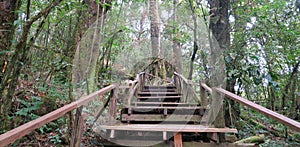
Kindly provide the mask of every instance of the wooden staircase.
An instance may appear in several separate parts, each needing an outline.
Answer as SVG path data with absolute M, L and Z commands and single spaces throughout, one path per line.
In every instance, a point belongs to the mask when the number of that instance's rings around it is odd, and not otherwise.
M 123 99 L 123 105 L 121 117 L 115 117 L 118 99 L 117 94 L 121 86 L 114 84 L 108 86 L 92 93 L 75 101 L 38 118 L 0 135 L 0 146 L 8 146 L 38 128 L 65 115 L 73 110 L 77 109 L 77 112 L 81 112 L 83 107 L 93 100 L 99 100 L 99 96 L 103 106 L 94 117 L 91 128 L 94 126 L 96 121 L 102 116 L 109 116 L 107 125 L 96 124 L 98 129 L 100 126 L 100 132 L 96 129 L 92 131 L 102 134 L 100 138 L 104 145 L 121 146 L 168 146 L 165 144 L 158 144 L 164 142 L 170 142 L 170 146 L 180 147 L 185 146 L 189 147 L 194 146 L 208 147 L 215 146 L 255 146 L 252 144 L 238 144 L 218 143 L 218 135 L 224 133 L 237 133 L 237 129 L 227 128 L 215 128 L 212 126 L 205 126 L 201 123 L 206 121 L 199 121 L 199 119 L 182 119 L 182 117 L 190 116 L 190 118 L 202 116 L 203 111 L 207 109 L 197 103 L 193 103 L 185 96 L 188 94 L 195 94 L 192 88 L 187 89 L 188 85 L 183 83 L 188 83 L 185 79 L 183 82 L 177 80 L 180 76 L 174 80 L 174 85 L 164 86 L 144 86 L 143 81 L 144 77 L 137 80 L 130 86 L 122 86 L 127 92 L 129 88 L 130 93 L 128 97 Z M 300 123 L 239 96 L 219 87 L 215 87 L 216 92 L 226 95 L 226 97 L 239 103 L 247 107 L 251 108 L 268 117 L 272 118 L 296 131 L 300 132 Z M 80 113 L 76 113 L 76 119 L 72 135 L 71 146 L 80 145 L 83 128 L 83 117 Z M 200 83 L 201 102 L 206 104 L 207 96 L 205 92 L 212 93 L 212 89 L 204 83 Z M 102 97 L 110 91 L 110 95 L 104 103 Z M 159 119 L 148 120 L 151 115 L 160 116 Z M 121 118 L 122 120 L 119 124 L 114 123 L 117 118 Z M 135 100 L 131 103 L 130 99 L 135 96 Z M 107 137 L 110 142 L 105 142 L 105 137 Z M 185 113 L 190 111 L 194 109 L 194 113 Z M 138 119 L 130 118 L 135 115 Z M 185 116 L 180 117 L 183 113 Z M 173 116 L 179 117 L 175 119 Z M 144 115 L 143 117 L 137 115 Z M 107 122 L 107 120 L 102 121 Z
M 201 116 L 204 114 L 205 108 L 200 106 L 196 103 L 180 103 L 181 94 L 177 92 L 175 86 L 145 86 L 140 90 L 136 92 L 136 101 L 132 105 L 124 107 L 122 112 L 122 122 L 130 124 L 161 124 L 159 123 L 168 124 L 199 124 L 201 120 Z
M 142 86 L 136 89 L 135 92 L 133 102 L 123 106 L 121 116 L 121 124 L 101 126 L 107 133 L 107 137 L 113 142 L 130 146 L 151 146 L 158 142 L 174 141 L 174 146 L 181 147 L 183 141 L 215 142 L 218 142 L 217 133 L 237 133 L 237 129 L 225 128 L 215 128 L 202 125 L 206 122 L 202 118 L 206 109 L 206 106 L 202 106 L 198 103 L 182 102 L 182 95 L 174 83 L 166 86 L 158 85 L 160 86 L 153 86 L 141 84 Z

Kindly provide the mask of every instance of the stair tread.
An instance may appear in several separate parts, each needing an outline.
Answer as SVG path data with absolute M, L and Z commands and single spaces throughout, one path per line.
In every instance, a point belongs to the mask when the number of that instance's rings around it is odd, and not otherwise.
M 169 99 L 176 98 L 181 98 L 181 96 L 137 96 L 138 99 L 164 99 L 168 98 L 166 99 L 171 98 Z
M 131 107 L 127 107 L 125 108 L 140 109 L 205 109 L 208 107 L 204 106 L 197 106 L 185 107 L 179 106 L 179 107 L 177 106 L 173 107 L 167 106 L 169 107 L 163 106 L 129 106 Z
M 134 102 L 137 104 L 147 104 L 160 105 L 158 104 L 163 105 L 200 105 L 197 103 L 185 103 L 171 102 Z
M 151 122 L 162 122 L 167 123 L 180 122 L 183 124 L 185 124 L 189 122 L 200 122 L 202 117 L 203 116 L 201 116 L 197 114 L 189 114 L 191 115 L 183 114 L 177 114 L 172 113 L 168 114 L 131 114 L 122 114 L 121 119 L 123 121 L 127 121 L 142 122 L 148 124 Z
M 164 85 L 155 86 L 145 85 L 144 88 L 170 88 L 175 89 L 177 87 L 175 86 L 162 86 Z
M 150 91 L 140 91 L 142 92 L 138 92 L 138 94 L 151 94 L 155 95 L 160 94 L 167 94 L 165 95 L 170 94 L 174 94 L 175 95 L 176 94 L 181 95 L 181 93 L 175 92 L 166 92 L 160 91 L 156 92 Z
M 201 132 L 220 133 L 238 133 L 237 129 L 233 128 L 218 128 L 210 127 L 202 125 L 181 124 L 126 124 L 122 125 L 123 124 L 119 125 L 110 126 L 106 125 L 100 127 L 104 129 L 115 130 L 122 130 L 141 131 L 157 131 L 164 132 L 162 131 L 173 132 Z

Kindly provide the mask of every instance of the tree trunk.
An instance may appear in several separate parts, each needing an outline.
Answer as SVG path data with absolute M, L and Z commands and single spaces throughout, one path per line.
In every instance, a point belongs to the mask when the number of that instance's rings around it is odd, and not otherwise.
M 76 31 L 75 29 L 74 36 L 74 44 L 69 44 L 72 46 L 72 50 L 68 51 L 72 54 L 69 55 L 71 59 L 70 62 L 74 59 L 79 63 L 74 65 L 72 71 L 76 76 L 72 75 L 72 73 L 69 74 L 69 77 L 72 77 L 72 83 L 77 84 L 72 86 L 77 93 L 81 87 L 75 87 L 79 83 L 84 81 L 88 84 L 85 87 L 83 94 L 88 94 L 92 92 L 96 89 L 97 83 L 97 66 L 98 60 L 100 53 L 99 49 L 99 45 L 101 41 L 101 36 L 100 31 L 102 31 L 103 22 L 104 18 L 102 16 L 111 8 L 106 6 L 106 10 L 99 4 L 95 1 L 91 0 L 84 0 L 82 4 L 87 6 L 87 11 L 80 12 L 79 15 L 83 17 L 82 20 L 78 20 L 78 27 Z M 81 127 L 83 122 L 84 122 L 81 114 L 82 112 L 82 106 L 76 110 L 76 116 L 73 124 L 72 133 L 71 145 L 76 146 L 80 146 L 82 129 Z M 80 47 L 88 47 L 88 52 L 83 52 Z M 111 3 L 111 0 L 101 0 L 100 3 Z M 87 32 L 85 38 L 83 38 L 86 31 L 89 31 L 90 27 L 95 26 L 93 25 L 97 26 L 92 28 L 90 32 Z M 81 96 L 78 92 L 77 98 Z
M 160 22 L 158 10 L 158 0 L 149 0 L 149 3 L 150 7 L 149 7 L 151 26 L 150 25 L 151 37 L 152 55 L 154 57 L 160 57 L 162 53 L 161 50 L 160 33 Z
M 174 15 L 173 22 L 173 31 L 172 38 L 173 42 L 172 46 L 173 50 L 173 59 L 172 63 L 175 67 L 175 71 L 176 69 L 177 73 L 180 73 L 181 75 L 182 71 L 182 53 L 180 43 L 178 40 L 179 40 L 179 36 L 177 30 L 179 29 L 176 24 L 177 23 L 175 23 L 177 19 L 176 6 L 177 0 L 174 0 L 173 3 L 173 11 Z
M 300 65 L 300 61 L 298 61 L 295 66 L 294 66 L 291 74 L 286 85 L 282 94 L 281 102 L 282 100 L 281 106 L 281 110 L 284 110 L 284 107 L 286 107 L 286 97 L 288 97 L 290 92 L 293 93 L 293 91 L 290 91 L 292 87 L 291 84 L 292 86 L 292 82 L 295 80 L 292 80 L 296 77 L 298 70 L 298 69 Z
M 161 24 L 159 16 L 158 1 L 159 0 L 149 0 L 149 6 L 150 20 L 151 22 L 150 27 L 151 41 L 152 53 L 152 57 L 157 58 L 163 58 L 164 54 L 163 50 L 161 47 L 160 24 Z M 156 66 L 155 66 L 153 70 L 153 74 L 158 77 L 161 77 L 162 79 L 166 79 L 166 69 L 165 64 L 163 60 L 158 60 L 158 62 Z
M 235 142 L 234 144 L 245 143 L 257 143 L 255 144 L 263 143 L 265 139 L 265 138 L 264 134 L 259 134 L 261 135 L 253 136 L 249 137 Z
M 1 0 L 0 3 L 0 55 L 0 83 L 2 83 L 4 74 L 7 68 L 10 53 L 15 30 L 15 27 L 14 22 L 18 17 L 17 13 L 16 13 L 20 6 L 21 2 L 22 1 L 16 0 Z M 2 92 L 4 89 L 4 87 L 0 85 L 0 121 L 4 124 L 0 126 L 0 134 L 6 131 L 7 131 L 9 123 L 8 119 L 8 115 L 10 110 L 11 102 L 11 100 L 3 97 Z
M 211 46 L 212 62 L 212 66 L 214 66 L 212 78 L 212 83 L 214 87 L 217 86 L 222 86 L 222 81 L 225 80 L 225 72 L 222 68 L 222 60 L 224 60 L 223 56 L 223 52 L 229 47 L 230 43 L 230 36 L 229 15 L 228 13 L 229 9 L 229 0 L 209 0 L 210 10 L 211 19 L 210 20 L 210 26 L 209 26 L 212 31 L 212 33 L 219 45 L 220 49 L 219 48 L 215 46 Z M 219 111 L 214 124 L 217 127 L 225 127 L 224 110 L 223 106 L 217 106 L 218 105 L 223 105 L 221 101 L 217 99 L 223 95 L 217 94 L 213 94 L 212 101 L 212 105 L 217 105 L 215 106 L 219 108 L 220 108 L 220 113 Z M 225 142 L 225 134 L 221 133 L 219 137 L 220 142 Z
M 13 38 L 15 30 L 16 25 L 14 25 L 14 21 L 17 20 L 18 16 L 17 13 L 16 13 L 20 6 L 21 2 L 20 0 L 1 0 L 0 3 L 0 28 L 0 70 L 1 68 L 0 75 L 0 82 L 2 81 L 2 77 L 6 69 L 8 60 L 9 58 L 9 54 L 12 43 Z
M 14 92 L 16 87 L 18 83 L 18 79 L 22 68 L 26 63 L 27 58 L 30 47 L 38 36 L 44 23 L 44 21 L 41 22 L 38 27 L 35 33 L 29 40 L 29 42 L 27 42 L 28 38 L 29 37 L 32 24 L 42 17 L 46 18 L 48 14 L 49 14 L 53 7 L 57 6 L 61 1 L 61 0 L 60 1 L 56 1 L 51 3 L 46 7 L 34 16 L 29 19 L 26 20 L 22 28 L 22 33 L 19 40 L 16 45 L 14 53 L 11 57 L 9 61 L 3 77 L 1 80 L 0 91 L 0 96 L 3 102 L 1 106 L 1 116 L 0 121 L 5 125 L 1 125 L 1 130 L 5 131 L 10 123 L 8 118 L 12 104 Z M 13 128 L 12 124 L 10 127 Z
M 199 47 L 198 48 L 197 37 L 197 31 L 199 31 L 198 28 L 197 19 L 197 15 L 195 13 L 195 9 L 193 5 L 193 1 L 191 0 L 189 0 L 189 4 L 192 11 L 193 19 L 194 26 L 193 33 L 194 33 L 193 35 L 194 39 L 193 52 L 191 57 L 190 68 L 188 79 L 191 80 L 192 80 L 192 78 L 194 67 L 194 61 L 196 57 L 197 52 Z

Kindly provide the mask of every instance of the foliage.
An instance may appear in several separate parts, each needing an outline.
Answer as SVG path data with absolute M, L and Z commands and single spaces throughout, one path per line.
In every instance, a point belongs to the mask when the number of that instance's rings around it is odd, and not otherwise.
M 293 0 L 275 0 L 271 1 L 251 0 L 233 0 L 230 4 L 230 29 L 231 45 L 225 52 L 226 72 L 228 81 L 233 81 L 234 92 L 247 98 L 261 105 L 286 115 L 294 119 L 300 120 L 300 102 L 298 94 L 300 90 L 300 69 L 299 65 L 300 61 L 300 16 Z M 88 16 L 88 6 L 83 4 L 79 1 L 69 0 L 64 0 L 46 16 L 39 19 L 32 24 L 29 34 L 25 41 L 25 45 L 28 46 L 28 53 L 24 58 L 24 62 L 15 63 L 21 66 L 20 74 L 17 78 L 16 91 L 11 101 L 14 105 L 10 110 L 10 121 L 16 126 L 37 118 L 72 101 L 73 95 L 71 80 L 74 55 L 79 38 L 85 33 L 78 31 L 86 26 L 84 16 Z M 144 52 L 138 52 L 134 43 L 143 43 L 150 37 L 150 32 L 147 28 L 149 21 L 142 21 L 142 14 L 147 17 L 147 13 L 138 12 L 135 16 L 129 17 L 126 12 L 131 11 L 137 11 L 133 4 L 135 1 L 126 0 L 120 1 L 114 1 L 110 4 L 104 4 L 100 0 L 95 1 L 103 7 L 113 7 L 107 12 L 106 23 L 103 27 L 103 33 L 104 37 L 99 48 L 100 55 L 97 59 L 97 84 L 99 89 L 109 84 L 115 78 L 112 73 L 113 67 L 118 63 L 117 58 L 121 55 L 132 51 L 136 57 L 143 56 Z M 162 40 L 178 41 L 183 52 L 183 57 L 190 59 L 193 52 L 193 39 L 191 25 L 187 22 L 188 18 L 184 18 L 173 21 L 171 15 L 169 19 L 162 20 L 170 25 L 162 26 Z M 19 9 L 15 11 L 18 17 L 13 23 L 15 27 L 11 50 L 0 50 L 0 56 L 5 55 L 5 59 L 12 58 L 13 53 L 20 49 L 14 47 L 20 40 L 26 20 L 34 16 L 44 8 L 49 5 L 50 1 L 29 1 L 30 5 L 24 2 Z M 190 15 L 192 6 L 198 20 L 204 21 L 202 28 L 208 27 L 210 18 L 208 1 L 192 1 L 191 6 L 188 0 L 180 0 L 174 5 L 173 1 L 160 1 L 160 8 L 176 8 L 181 14 Z M 65 130 L 67 123 L 72 123 L 69 117 L 63 117 L 39 129 L 39 133 L 43 134 L 51 132 L 56 132 L 47 139 L 57 145 L 65 141 L 63 134 L 67 134 L 69 130 Z M 207 45 L 200 42 L 194 65 L 194 79 L 198 81 L 211 77 L 209 64 L 207 58 L 210 54 L 204 49 Z M 278 125 L 273 121 L 255 112 L 244 110 L 241 106 L 234 109 L 241 109 L 243 113 L 247 113 L 252 119 L 269 124 L 277 130 L 282 131 L 287 130 L 284 126 Z M 250 124 L 246 121 L 241 120 L 242 127 L 239 135 L 243 138 L 251 135 L 269 132 Z M 282 139 L 269 137 L 262 146 L 287 145 Z M 290 135 L 291 144 L 298 146 L 297 141 L 299 134 Z M 127 22 L 134 17 L 141 19 L 133 25 Z M 4 63 L 0 68 L 1 83 L 5 68 Z M 134 71 L 124 71 L 129 73 L 125 77 L 134 77 Z M 207 32 L 200 30 L 199 36 L 205 38 Z M 139 0 L 144 5 L 147 0 Z M 94 104 L 99 108 L 103 104 Z M 8 82 L 7 86 L 12 79 L 7 78 Z M 35 37 L 34 43 L 29 42 Z M 39 30 L 39 24 L 43 24 Z
M 23 100 L 19 99 L 17 100 L 19 101 L 21 105 L 19 110 L 16 113 L 15 111 L 15 115 L 20 116 L 21 116 L 26 119 L 25 120 L 23 119 L 24 122 L 27 122 L 35 119 L 39 117 L 34 111 L 39 110 L 37 109 L 41 109 L 40 108 L 43 103 L 41 100 L 41 98 L 37 97 L 30 97 L 32 98 L 28 101 Z

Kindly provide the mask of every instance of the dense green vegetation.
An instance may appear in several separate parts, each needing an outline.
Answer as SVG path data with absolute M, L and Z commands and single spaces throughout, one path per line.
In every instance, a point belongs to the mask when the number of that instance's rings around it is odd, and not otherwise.
M 101 39 L 94 36 L 98 42 L 88 47 L 96 50 L 89 58 L 94 60 L 84 64 L 89 65 L 89 75 L 80 75 L 90 80 L 86 86 L 88 93 L 110 84 L 113 77 L 113 68 L 117 68 L 118 57 L 127 52 L 133 52 L 137 56 L 142 56 L 144 52 L 135 51 L 133 44 L 148 39 L 151 33 L 147 28 L 150 20 L 147 13 L 140 13 L 130 17 L 123 12 L 136 11 L 134 0 L 113 1 L 109 0 L 85 0 L 81 1 L 69 0 L 42 1 L 2 0 L 0 4 L 0 102 L 0 130 L 1 134 L 7 131 L 74 101 L 77 97 L 73 94 L 74 84 L 74 60 L 80 51 L 82 45 L 92 43 L 82 39 L 90 34 L 101 33 Z M 183 64 L 189 60 L 192 64 L 186 72 L 187 77 L 198 83 L 203 80 L 211 84 L 211 75 L 207 49 L 201 42 L 195 41 L 195 37 L 208 38 L 206 29 L 211 28 L 210 35 L 214 35 L 219 43 L 223 53 L 226 66 L 226 89 L 270 109 L 285 115 L 300 122 L 300 9 L 295 0 L 213 0 L 172 0 L 159 2 L 159 7 L 177 10 L 181 14 L 176 18 L 166 20 L 170 26 L 161 27 L 160 34 L 162 40 L 168 40 L 177 46 L 170 46 L 182 50 Z M 227 125 L 235 126 L 240 130 L 238 135 L 240 139 L 258 134 L 267 134 L 263 146 L 280 145 L 300 145 L 300 134 L 258 113 L 230 101 L 226 101 L 225 112 L 231 118 L 225 120 Z M 24 138 L 17 141 L 15 145 L 41 142 L 45 144 L 68 145 L 73 121 L 73 114 L 69 114 L 46 125 Z M 136 26 L 126 22 L 132 18 L 140 19 Z M 189 16 L 191 21 L 187 23 L 180 15 Z M 132 76 L 134 70 L 121 75 Z M 88 29 L 97 22 L 96 29 Z M 203 22 L 198 26 L 194 27 L 196 22 Z M 88 130 L 85 136 L 92 136 Z M 102 20 L 106 19 L 104 24 L 96 19 Z M 199 34 L 194 36 L 195 28 Z M 84 138 L 86 143 L 90 139 Z

